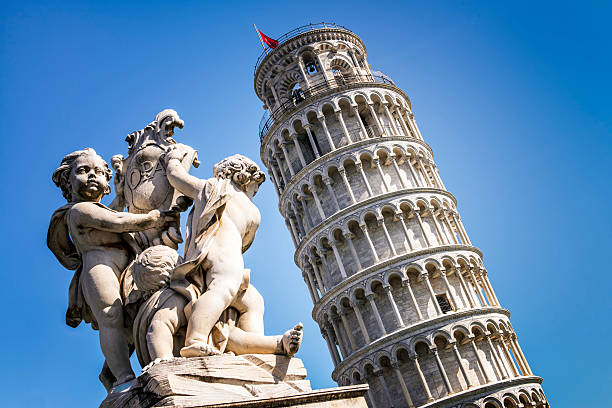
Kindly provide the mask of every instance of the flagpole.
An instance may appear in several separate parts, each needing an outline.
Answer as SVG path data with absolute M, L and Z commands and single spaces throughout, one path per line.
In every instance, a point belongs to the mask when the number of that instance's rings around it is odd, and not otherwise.
M 262 39 L 259 31 L 254 23 L 253 24 L 255 30 L 256 30 L 258 37 L 259 38 L 263 49 L 266 54 L 267 56 L 268 54 L 268 53 L 267 49 L 266 49 Z

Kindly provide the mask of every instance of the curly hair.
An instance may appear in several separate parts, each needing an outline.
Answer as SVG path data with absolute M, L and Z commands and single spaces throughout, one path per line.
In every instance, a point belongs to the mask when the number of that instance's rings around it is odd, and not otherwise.
M 70 174 L 73 165 L 77 158 L 84 155 L 91 154 L 97 155 L 96 151 L 91 148 L 84 148 L 84 149 L 73 152 L 64 157 L 59 167 L 53 172 L 52 179 L 56 186 L 60 188 L 63 196 L 68 202 L 72 202 L 72 195 L 70 181 Z M 110 181 L 112 177 L 112 172 L 106 162 L 102 159 L 104 163 L 104 170 L 107 181 Z M 104 194 L 110 194 L 110 186 L 108 186 Z
M 147 248 L 136 259 L 133 267 L 132 274 L 135 283 L 138 290 L 149 293 L 154 292 L 166 285 L 170 280 L 175 267 L 179 261 L 180 257 L 176 250 L 164 245 L 158 245 Z
M 213 166 L 213 173 L 214 177 L 219 178 L 230 179 L 244 190 L 245 187 L 252 182 L 254 182 L 260 185 L 265 181 L 265 173 L 263 173 L 255 162 L 248 158 L 239 154 L 235 154 L 220 161 L 220 162 Z

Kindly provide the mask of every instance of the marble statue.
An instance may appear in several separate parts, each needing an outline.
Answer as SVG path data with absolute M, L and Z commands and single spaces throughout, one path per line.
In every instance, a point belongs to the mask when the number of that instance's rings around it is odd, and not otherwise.
M 65 155 L 52 179 L 68 202 L 53 213 L 46 243 L 62 265 L 75 272 L 69 290 L 69 305 L 66 317 L 67 324 L 75 328 L 83 320 L 99 331 L 100 343 L 106 362 L 101 378 L 112 394 L 128 390 L 135 377 L 128 358 L 134 348 L 143 368 L 162 361 L 214 355 L 277 354 L 292 357 L 300 347 L 303 327 L 299 323 L 282 335 L 265 336 L 263 323 L 264 304 L 262 296 L 250 282 L 250 270 L 245 268 L 242 254 L 252 245 L 260 220 L 260 213 L 252 201 L 265 176 L 254 162 L 240 154 L 229 157 L 214 165 L 211 179 L 200 179 L 189 174 L 189 169 L 199 164 L 196 150 L 173 140 L 174 127 L 183 128 L 183 122 L 175 111 L 167 109 L 159 113 L 151 124 L 127 136 L 129 147 L 127 158 L 116 154 L 110 162 L 116 173 L 115 182 L 116 197 L 107 207 L 99 201 L 110 192 L 111 169 L 91 147 Z M 180 229 L 180 213 L 191 207 L 182 257 L 177 250 L 183 239 Z
M 130 365 L 128 342 L 125 335 L 120 287 L 120 276 L 138 251 L 133 236 L 129 234 L 154 228 L 158 229 L 177 221 L 177 214 L 154 209 L 144 214 L 136 214 L 115 211 L 99 203 L 103 196 L 110 193 L 111 172 L 106 162 L 90 147 L 66 155 L 53 174 L 52 180 L 59 187 L 68 203 L 54 212 L 50 223 L 47 241 L 49 247 L 63 266 L 76 271 L 69 288 L 69 306 L 66 316 L 67 324 L 76 327 L 82 319 L 99 329 L 100 345 L 109 367 L 116 379 L 115 385 L 126 383 L 135 377 Z

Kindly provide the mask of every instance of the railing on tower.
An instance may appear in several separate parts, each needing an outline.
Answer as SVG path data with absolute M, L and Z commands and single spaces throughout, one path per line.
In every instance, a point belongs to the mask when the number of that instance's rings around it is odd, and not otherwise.
M 352 32 L 348 29 L 340 25 L 333 23 L 327 23 L 324 22 L 320 23 L 313 23 L 296 28 L 284 34 L 277 38 L 275 38 L 278 42 L 279 46 L 283 43 L 303 33 L 304 33 L 320 29 L 331 28 L 341 29 L 350 32 Z M 261 63 L 269 53 L 273 52 L 273 50 L 271 51 L 264 50 L 258 59 L 255 65 L 254 70 L 255 74 L 258 68 Z
M 259 132 L 261 142 L 270 128 L 274 125 L 275 121 L 280 118 L 283 114 L 294 109 L 301 104 L 322 92 L 332 88 L 336 88 L 345 85 L 355 83 L 382 83 L 395 86 L 394 82 L 387 76 L 379 72 L 380 75 L 356 75 L 352 74 L 338 75 L 333 79 L 320 82 L 315 85 L 310 87 L 305 90 L 293 94 L 292 97 L 284 100 L 271 111 L 267 109 L 262 117 L 259 127 Z

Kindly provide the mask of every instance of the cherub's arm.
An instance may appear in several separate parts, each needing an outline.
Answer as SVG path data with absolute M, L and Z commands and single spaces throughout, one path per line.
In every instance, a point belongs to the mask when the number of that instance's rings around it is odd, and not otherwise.
M 177 190 L 184 195 L 192 199 L 196 199 L 204 184 L 204 180 L 202 180 L 189 174 L 182 164 L 178 155 L 173 154 L 176 150 L 168 153 L 166 172 L 169 183 Z
M 178 214 L 163 213 L 158 210 L 153 210 L 146 214 L 135 214 L 124 212 L 116 212 L 101 206 L 91 203 L 84 202 L 74 205 L 70 212 L 70 217 L 79 227 L 88 228 L 93 228 L 104 231 L 117 232 L 131 232 L 140 231 L 156 227 L 161 227 L 167 223 L 175 221 Z

